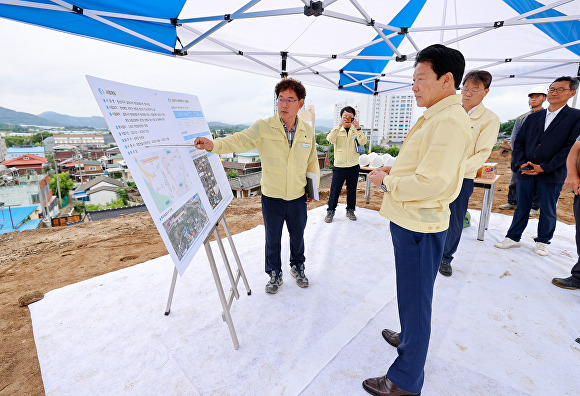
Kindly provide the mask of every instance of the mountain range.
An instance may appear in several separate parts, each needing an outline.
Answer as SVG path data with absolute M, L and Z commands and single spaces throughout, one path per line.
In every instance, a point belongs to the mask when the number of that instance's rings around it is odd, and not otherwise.
M 19 125 L 51 126 L 54 127 L 89 127 L 103 129 L 108 128 L 103 117 L 94 116 L 90 117 L 77 117 L 51 112 L 44 112 L 38 115 L 34 115 L 29 113 L 15 111 L 7 108 L 0 107 L 0 124 Z
M 34 115 L 30 113 L 20 112 L 5 108 L 0 107 L 0 124 L 19 125 L 51 126 L 52 127 L 89 127 L 101 129 L 106 129 L 107 127 L 104 117 L 97 116 L 85 117 L 78 117 L 61 114 L 54 112 L 44 112 L 38 115 Z M 328 132 L 333 126 L 333 121 L 329 119 L 319 119 L 316 123 L 316 130 L 323 132 Z M 208 122 L 209 126 L 236 127 L 240 126 L 245 128 L 253 123 L 238 124 L 234 125 L 220 122 Z

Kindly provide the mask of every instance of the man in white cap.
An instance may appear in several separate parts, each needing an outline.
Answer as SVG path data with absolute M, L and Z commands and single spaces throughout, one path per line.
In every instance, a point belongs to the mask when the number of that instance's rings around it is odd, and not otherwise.
M 528 115 L 535 112 L 543 109 L 543 104 L 546 100 L 547 96 L 547 89 L 542 86 L 535 86 L 528 94 L 530 110 L 516 118 L 511 136 L 511 142 L 512 150 L 517 135 L 521 127 Z M 508 203 L 499 206 L 500 209 L 515 209 L 517 205 L 516 188 L 517 176 L 517 172 L 512 172 L 509 184 L 508 197 Z M 535 192 L 533 200 L 532 207 L 530 211 L 530 217 L 533 217 L 537 215 L 540 205 L 538 192 Z

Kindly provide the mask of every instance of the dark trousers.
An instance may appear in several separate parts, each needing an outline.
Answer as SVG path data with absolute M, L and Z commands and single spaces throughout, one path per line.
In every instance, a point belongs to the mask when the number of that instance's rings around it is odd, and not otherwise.
M 508 189 L 508 203 L 513 205 L 517 205 L 517 198 L 516 194 L 517 182 L 517 173 L 511 171 L 511 176 Z M 537 190 L 534 194 L 533 200 L 531 208 L 537 211 L 540 207 L 540 199 Z
M 261 200 L 265 231 L 265 270 L 267 274 L 274 270 L 281 270 L 281 239 L 284 222 L 285 222 L 289 233 L 290 241 L 290 265 L 300 264 L 304 263 L 305 259 L 304 252 L 305 248 L 304 241 L 304 232 L 307 221 L 307 208 L 305 196 L 289 201 L 283 199 L 267 197 L 263 194 Z
M 338 201 L 341 190 L 344 183 L 346 180 L 347 200 L 347 209 L 355 210 L 357 185 L 360 169 L 360 165 L 344 168 L 338 167 L 333 167 L 332 181 L 331 186 L 328 204 L 328 210 L 335 210 L 337 206 Z
M 394 248 L 395 260 L 398 308 L 401 327 L 400 337 L 401 343 L 397 350 L 398 356 L 390 367 L 387 373 L 388 378 L 397 386 L 409 392 L 416 393 L 420 392 L 424 381 L 424 369 L 431 331 L 431 322 L 432 302 L 434 283 L 440 263 L 447 231 L 436 233 L 426 233 L 414 232 L 403 228 L 391 222 L 390 229 Z
M 450 205 L 450 209 L 451 215 L 443 252 L 442 260 L 451 263 L 453 259 L 453 255 L 456 251 L 462 234 L 464 218 L 467 210 L 469 199 L 473 192 L 474 188 L 474 183 L 473 179 L 468 179 L 463 179 L 462 187 L 458 196 Z
M 574 277 L 580 281 L 580 196 L 576 195 L 574 199 L 574 205 L 573 205 L 576 227 L 576 244 L 578 256 L 579 256 L 578 261 L 572 268 L 571 273 Z
M 511 225 L 506 236 L 515 241 L 519 241 L 529 219 L 529 212 L 531 208 L 534 192 L 537 191 L 540 197 L 540 212 L 537 235 L 535 241 L 549 244 L 553 236 L 556 226 L 556 209 L 559 195 L 562 189 L 562 184 L 558 183 L 547 183 L 540 181 L 534 178 L 518 179 L 517 184 L 517 198 L 518 204 L 513 217 Z

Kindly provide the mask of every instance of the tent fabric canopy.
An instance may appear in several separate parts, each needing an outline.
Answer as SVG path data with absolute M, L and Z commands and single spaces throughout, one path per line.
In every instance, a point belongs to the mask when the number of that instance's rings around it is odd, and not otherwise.
M 483 69 L 490 71 L 494 77 L 493 86 L 547 83 L 562 75 L 578 75 L 580 47 L 580 0 L 558 0 L 545 5 L 534 0 L 393 0 L 389 1 L 373 0 L 362 1 L 352 0 L 301 1 L 297 0 L 227 0 L 215 2 L 133 0 L 120 2 L 107 0 L 76 1 L 72 3 L 56 0 L 0 0 L 0 17 L 7 18 L 180 58 L 276 77 L 287 76 L 296 78 L 308 84 L 369 94 L 381 92 L 410 91 L 414 58 L 419 50 L 431 44 L 440 43 L 460 50 L 468 60 L 466 70 Z

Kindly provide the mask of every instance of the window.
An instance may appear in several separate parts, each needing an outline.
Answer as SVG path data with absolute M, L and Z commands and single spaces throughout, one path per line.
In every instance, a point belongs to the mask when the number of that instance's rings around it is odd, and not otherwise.
M 40 199 L 39 194 L 31 194 L 32 203 L 40 203 Z
M 98 169 L 94 166 L 90 166 L 89 169 L 90 171 L 94 171 Z

